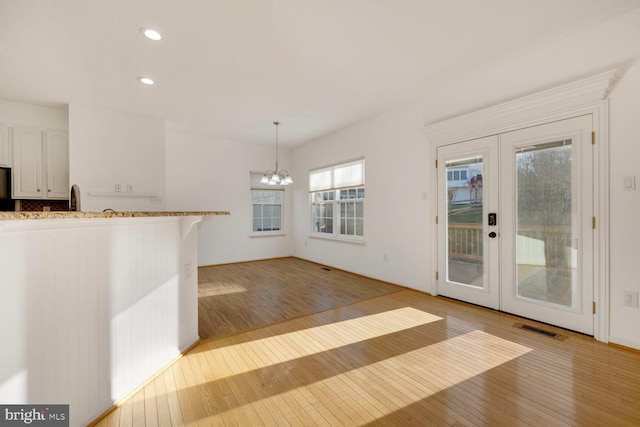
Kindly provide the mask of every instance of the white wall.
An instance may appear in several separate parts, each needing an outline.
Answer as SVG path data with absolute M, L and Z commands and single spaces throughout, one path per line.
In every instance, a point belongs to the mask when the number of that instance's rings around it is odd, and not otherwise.
M 435 212 L 432 190 L 433 151 L 417 131 L 425 125 L 613 68 L 627 69 L 640 54 L 640 11 L 636 11 L 554 44 L 529 52 L 525 52 L 472 75 L 462 72 L 441 85 L 425 98 L 382 114 L 292 150 L 296 182 L 294 205 L 294 255 L 357 273 L 422 290 L 431 291 L 434 285 L 434 272 L 432 266 L 433 224 Z M 633 264 L 637 252 L 634 236 L 640 237 L 635 211 L 640 205 L 639 192 L 622 192 L 622 176 L 638 174 L 640 132 L 637 127 L 637 113 L 640 109 L 640 72 L 637 65 L 629 69 L 611 96 L 611 322 L 611 340 L 640 349 L 640 309 L 622 308 L 622 289 L 639 290 L 640 286 Z M 309 238 L 310 223 L 307 190 L 309 170 L 364 155 L 366 162 L 365 246 Z
M 610 104 L 611 127 L 610 136 L 611 141 L 610 152 L 610 216 L 610 278 L 611 282 L 610 297 L 610 341 L 640 349 L 640 308 L 623 307 L 623 290 L 640 292 L 640 276 L 636 269 L 638 262 L 640 235 L 640 224 L 638 220 L 640 216 L 640 129 L 638 122 L 640 107 L 640 64 L 636 64 L 624 76 L 612 94 Z M 635 176 L 637 181 L 636 191 L 623 191 L 624 176 Z
M 359 124 L 296 149 L 293 154 L 294 173 L 296 180 L 294 203 L 294 254 L 298 257 L 343 269 L 367 276 L 419 289 L 426 290 L 430 244 L 427 238 L 429 225 L 428 183 L 429 153 L 420 130 L 422 119 L 416 108 L 399 108 L 389 113 Z M 309 211 L 308 186 L 308 174 L 310 170 L 358 158 L 365 157 L 365 226 L 366 241 L 365 245 L 309 237 L 311 219 Z
M 67 131 L 69 127 L 68 122 L 68 112 L 66 108 L 53 108 L 27 104 L 18 103 L 0 100 L 0 123 L 16 126 L 36 127 L 40 128 Z
M 122 191 L 126 191 L 126 184 L 133 185 L 134 192 L 145 193 L 158 193 L 164 200 L 165 186 L 165 145 L 164 122 L 160 120 L 128 115 L 94 106 L 71 104 L 69 108 L 70 170 L 70 183 L 79 185 L 81 192 L 81 207 L 83 211 L 100 211 L 109 208 L 119 211 L 165 211 L 164 201 L 159 204 L 151 204 L 151 197 L 95 197 L 87 194 L 91 191 L 113 191 L 115 184 L 122 184 Z
M 166 145 L 167 149 L 166 188 L 167 210 L 221 210 L 230 211 L 231 215 L 217 217 L 200 225 L 199 232 L 199 266 L 287 256 L 292 255 L 290 226 L 292 219 L 292 188 L 285 187 L 284 235 L 278 236 L 251 237 L 250 172 L 273 169 L 275 165 L 275 146 L 270 144 L 262 145 L 252 145 L 216 139 L 205 135 L 169 129 L 166 133 L 167 139 Z M 280 149 L 280 166 L 285 169 L 291 164 L 289 150 Z

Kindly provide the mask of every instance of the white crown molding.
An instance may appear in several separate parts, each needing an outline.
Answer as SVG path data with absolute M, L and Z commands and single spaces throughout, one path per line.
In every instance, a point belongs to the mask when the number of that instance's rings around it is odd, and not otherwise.
M 594 105 L 607 99 L 613 87 L 622 74 L 617 70 L 611 70 L 590 77 L 542 91 L 510 101 L 432 124 L 426 125 L 423 130 L 428 141 L 437 145 L 473 139 L 505 132 L 577 115 L 588 112 Z

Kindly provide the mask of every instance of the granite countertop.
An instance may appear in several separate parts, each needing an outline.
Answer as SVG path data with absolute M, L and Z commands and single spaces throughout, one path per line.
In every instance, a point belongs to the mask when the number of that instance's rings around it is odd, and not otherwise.
M 194 211 L 172 212 L 166 212 L 160 211 L 156 212 L 130 211 L 116 212 L 112 211 L 102 212 L 93 212 L 51 211 L 39 211 L 35 212 L 0 212 L 0 221 L 19 220 L 37 220 L 60 219 L 79 219 L 102 218 L 125 218 L 148 217 L 168 217 L 191 216 L 207 216 L 230 215 L 229 211 Z

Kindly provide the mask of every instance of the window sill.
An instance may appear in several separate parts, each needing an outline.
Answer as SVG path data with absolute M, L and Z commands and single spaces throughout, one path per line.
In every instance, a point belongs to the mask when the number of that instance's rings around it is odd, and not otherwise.
M 309 237 L 310 238 L 318 239 L 337 242 L 354 244 L 359 245 L 365 245 L 367 241 L 363 238 L 357 239 L 353 239 L 342 237 L 326 236 L 314 234 L 310 234 Z
M 287 234 L 284 232 L 279 231 L 277 232 L 260 232 L 250 233 L 249 236 L 250 238 L 257 237 L 263 237 L 280 236 L 284 236 Z

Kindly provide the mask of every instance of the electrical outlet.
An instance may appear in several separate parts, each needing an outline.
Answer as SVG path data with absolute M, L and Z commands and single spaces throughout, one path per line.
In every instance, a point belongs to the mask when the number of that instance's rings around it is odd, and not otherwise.
M 157 197 L 151 197 L 151 204 L 160 204 L 162 203 L 162 199 L 163 198 L 155 196 Z
M 625 176 L 624 179 L 624 190 L 627 191 L 635 191 L 636 189 L 636 177 L 634 176 Z
M 126 192 L 131 193 L 135 190 L 133 190 L 133 185 L 131 184 L 126 184 Z
M 121 184 L 114 184 L 114 192 L 118 193 L 122 191 L 122 187 Z
M 191 263 L 186 263 L 184 266 L 184 274 L 185 278 L 191 278 Z
M 637 308 L 638 306 L 638 292 L 632 291 L 624 291 L 624 306 Z

